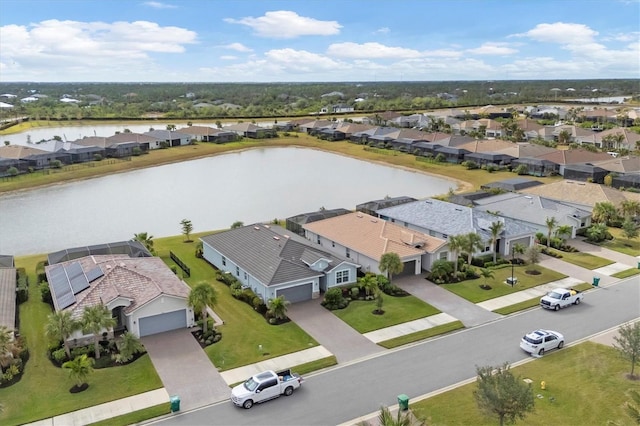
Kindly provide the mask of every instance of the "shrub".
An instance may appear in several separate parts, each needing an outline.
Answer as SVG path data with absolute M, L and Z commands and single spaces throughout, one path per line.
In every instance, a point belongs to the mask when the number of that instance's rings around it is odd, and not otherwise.
M 519 164 L 513 171 L 518 175 L 527 175 L 528 173 L 528 169 L 526 165 L 522 164 Z
M 50 166 L 51 168 L 60 169 L 62 166 L 62 162 L 59 160 L 54 160 L 50 162 Z
M 499 167 L 493 164 L 487 164 L 486 167 L 486 171 L 490 173 L 494 173 L 492 172 L 499 170 Z
M 102 155 L 95 153 L 93 157 L 94 161 L 102 161 L 103 159 Z
M 356 298 L 358 297 L 360 292 L 360 288 L 358 287 L 352 287 L 350 291 L 350 293 L 351 297 L 355 299 Z
M 435 160 L 437 162 L 446 162 L 446 156 L 444 154 L 440 153 L 436 155 Z
M 16 167 L 12 166 L 7 169 L 7 173 L 11 176 L 13 177 L 18 175 L 19 171 Z
M 348 306 L 348 301 L 343 297 L 341 289 L 335 287 L 328 290 L 327 291 L 321 304 L 326 308 L 330 310 L 342 309 Z
M 461 164 L 462 166 L 468 168 L 466 169 L 471 170 L 478 169 L 479 168 L 478 164 L 475 161 L 469 160 L 465 161 L 464 160 Z
M 67 359 L 66 355 L 65 350 L 63 347 L 52 352 L 51 353 L 51 358 L 54 363 L 59 366 L 61 366 Z
M 39 288 L 41 294 L 41 298 L 42 302 L 46 303 L 52 306 L 53 306 L 53 302 L 50 288 L 47 282 L 46 281 L 40 283 Z

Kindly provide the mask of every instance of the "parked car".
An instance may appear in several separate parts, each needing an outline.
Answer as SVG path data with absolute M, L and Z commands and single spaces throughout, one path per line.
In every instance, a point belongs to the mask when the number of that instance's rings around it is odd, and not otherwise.
M 521 340 L 520 346 L 524 351 L 534 355 L 542 356 L 547 351 L 553 349 L 561 349 L 564 345 L 564 338 L 562 334 L 555 331 L 539 329 L 526 334 Z
M 246 409 L 250 409 L 255 403 L 260 403 L 283 395 L 290 396 L 294 390 L 300 387 L 304 380 L 301 376 L 288 370 L 276 371 L 268 370 L 260 373 L 253 376 L 241 384 L 236 386 L 232 390 L 231 400 L 236 406 L 240 406 Z
M 540 303 L 541 306 L 546 309 L 552 309 L 556 311 L 562 308 L 570 306 L 573 304 L 577 305 L 580 304 L 584 296 L 584 293 L 578 290 L 572 288 L 570 289 L 559 288 L 551 291 L 541 298 Z

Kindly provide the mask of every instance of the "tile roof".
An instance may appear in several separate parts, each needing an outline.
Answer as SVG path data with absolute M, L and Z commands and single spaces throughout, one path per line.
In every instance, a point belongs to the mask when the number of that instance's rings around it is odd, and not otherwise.
M 30 155 L 45 154 L 48 152 L 47 151 L 25 146 L 17 145 L 8 145 L 6 146 L 0 146 L 0 158 L 20 159 L 29 157 Z
M 84 271 L 89 271 L 98 266 L 105 274 L 89 284 L 89 288 L 76 294 L 76 302 L 67 308 L 74 318 L 80 318 L 85 307 L 106 304 L 118 297 L 122 297 L 133 300 L 131 304 L 124 309 L 124 313 L 131 313 L 162 294 L 186 299 L 190 291 L 189 286 L 177 277 L 159 257 L 144 257 L 132 258 L 126 255 L 93 255 L 45 267 L 47 275 L 51 268 L 76 262 L 80 263 Z
M 361 212 L 355 212 L 303 225 L 303 228 L 365 255 L 373 259 L 379 259 L 383 254 L 393 252 L 399 255 L 401 259 L 422 254 L 426 252 L 433 253 L 446 244 L 444 240 L 427 235 Z M 419 244 L 421 248 L 416 248 Z
M 315 256 L 329 260 L 329 265 L 325 271 L 329 271 L 348 260 L 329 253 L 305 239 L 279 226 L 260 224 L 254 224 L 205 236 L 201 238 L 204 243 L 212 247 L 243 270 L 267 286 L 285 283 L 297 280 L 312 278 L 324 275 L 322 271 L 311 270 L 309 263 L 304 262 Z
M 491 234 L 488 228 L 492 222 L 501 221 L 505 224 L 503 232 L 506 237 L 536 232 L 531 226 L 511 218 L 498 216 L 487 212 L 482 209 L 476 209 L 436 199 L 427 199 L 411 203 L 408 203 L 376 211 L 380 216 L 393 218 L 397 221 L 407 222 L 422 228 L 432 230 L 445 235 L 458 235 L 476 232 L 485 240 L 489 239 Z
M 570 164 L 583 163 L 608 160 L 612 157 L 609 154 L 601 152 L 593 152 L 582 149 L 573 149 L 569 150 L 558 150 L 536 156 L 538 158 L 551 161 L 557 164 Z
M 508 149 L 513 147 L 514 143 L 507 141 L 499 139 L 494 139 L 490 140 L 476 140 L 462 144 L 456 146 L 459 148 L 465 149 L 471 152 L 496 152 L 503 149 Z
M 610 202 L 617 206 L 624 200 L 629 200 L 640 201 L 640 194 L 630 192 L 626 192 L 600 184 L 568 180 L 561 180 L 561 181 L 529 188 L 522 190 L 523 193 L 545 197 L 593 206 L 599 202 Z
M 158 140 L 158 138 L 145 134 L 136 133 L 130 132 L 122 132 L 117 134 L 116 134 L 107 138 L 108 140 L 116 143 L 131 142 L 143 143 L 150 142 L 148 143 L 154 142 Z
M 593 164 L 612 172 L 616 172 L 621 174 L 634 173 L 640 173 L 640 157 L 632 156 L 634 157 L 625 157 L 611 158 L 606 160 L 595 162 Z
M 529 143 L 515 143 L 510 147 L 498 150 L 497 152 L 506 154 L 516 158 L 537 157 L 544 154 L 557 151 L 555 148 L 547 147 L 541 145 Z

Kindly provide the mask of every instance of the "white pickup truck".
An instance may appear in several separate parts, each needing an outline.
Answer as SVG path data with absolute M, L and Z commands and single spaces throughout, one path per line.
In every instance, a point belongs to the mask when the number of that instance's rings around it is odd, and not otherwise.
M 304 380 L 301 376 L 288 370 L 276 372 L 269 370 L 260 373 L 253 376 L 240 385 L 235 386 L 232 390 L 231 400 L 236 406 L 240 406 L 246 409 L 250 409 L 255 403 L 259 403 L 279 397 L 281 395 L 290 396 L 294 390 L 300 387 Z
M 578 290 L 572 289 L 557 288 L 548 293 L 540 299 L 540 304 L 543 308 L 548 309 L 559 310 L 560 308 L 564 308 L 573 304 L 577 305 L 581 303 L 584 293 Z

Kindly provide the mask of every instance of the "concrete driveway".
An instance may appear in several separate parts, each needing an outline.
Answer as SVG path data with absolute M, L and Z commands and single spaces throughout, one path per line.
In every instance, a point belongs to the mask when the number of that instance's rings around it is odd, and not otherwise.
M 383 352 L 385 349 L 377 345 L 349 326 L 321 305 L 322 298 L 311 300 L 290 305 L 287 310 L 287 316 L 317 341 L 321 345 L 335 355 L 340 364 Z
M 230 397 L 230 389 L 224 380 L 191 333 L 189 329 L 181 329 L 144 337 L 141 339 L 161 380 L 169 395 L 179 395 L 181 402 L 181 411 L 193 409 L 226 399 Z

